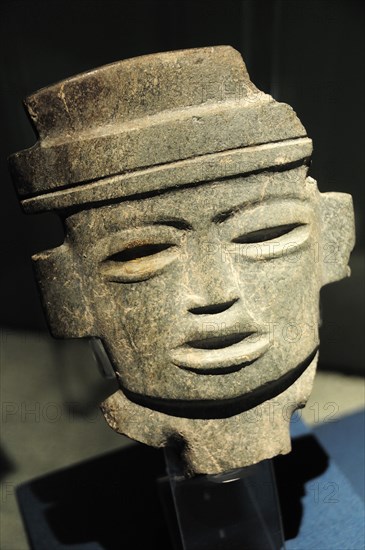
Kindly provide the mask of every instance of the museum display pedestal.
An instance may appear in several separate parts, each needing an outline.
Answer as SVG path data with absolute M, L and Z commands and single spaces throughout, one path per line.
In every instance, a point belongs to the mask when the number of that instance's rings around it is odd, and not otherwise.
M 167 477 L 160 480 L 160 485 L 169 484 L 172 498 L 168 498 L 166 487 L 161 490 L 165 513 L 176 550 L 241 550 L 245 548 L 265 550 L 277 550 L 285 548 L 280 509 L 272 461 L 266 460 L 251 466 L 216 475 L 200 475 L 188 478 L 184 474 L 184 465 L 175 449 L 171 447 L 165 449 Z M 175 511 L 176 518 L 171 517 Z

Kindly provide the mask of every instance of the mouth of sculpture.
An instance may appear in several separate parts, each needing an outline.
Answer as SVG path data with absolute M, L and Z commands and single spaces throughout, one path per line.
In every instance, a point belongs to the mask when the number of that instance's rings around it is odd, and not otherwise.
M 302 375 L 315 359 L 318 352 L 318 345 L 305 359 L 294 368 L 287 372 L 278 379 L 271 381 L 244 395 L 233 398 L 214 400 L 211 399 L 203 400 L 166 399 L 157 397 L 147 396 L 135 393 L 121 386 L 122 391 L 128 399 L 136 404 L 167 415 L 183 418 L 192 419 L 222 419 L 231 417 L 254 408 L 269 400 L 274 398 L 286 390 L 297 381 L 298 378 Z
M 191 340 L 176 348 L 170 353 L 170 357 L 173 364 L 183 370 L 193 372 L 200 375 L 219 375 L 232 373 L 236 372 L 253 363 L 266 352 L 270 344 L 269 335 L 255 332 L 238 332 L 225 335 L 215 336 L 202 339 Z
M 253 332 L 241 332 L 224 335 L 214 336 L 207 338 L 189 341 L 186 344 L 187 347 L 191 347 L 197 349 L 206 349 L 210 350 L 219 349 L 223 349 L 230 346 L 238 343 L 255 333 Z

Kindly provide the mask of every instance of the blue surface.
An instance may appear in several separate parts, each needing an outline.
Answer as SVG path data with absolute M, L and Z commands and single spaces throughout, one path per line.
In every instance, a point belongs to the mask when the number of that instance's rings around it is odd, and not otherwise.
M 350 482 L 358 495 L 365 501 L 365 483 L 364 476 L 365 454 L 365 410 L 342 418 L 336 421 L 324 423 L 315 428 L 313 432 L 323 446 Z
M 360 495 L 363 494 L 364 482 L 364 412 L 349 416 L 335 422 L 321 425 L 316 428 L 312 432 L 300 421 L 292 422 L 292 432 L 294 441 L 315 436 L 321 445 L 327 456 L 327 463 L 325 469 L 318 475 L 306 481 L 301 501 L 302 513 L 299 529 L 297 536 L 286 542 L 286 550 L 363 550 L 365 546 L 365 513 L 364 502 Z

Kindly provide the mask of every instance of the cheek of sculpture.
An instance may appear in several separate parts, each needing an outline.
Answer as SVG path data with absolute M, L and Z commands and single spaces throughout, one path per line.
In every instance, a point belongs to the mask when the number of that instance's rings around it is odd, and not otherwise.
M 181 323 L 182 315 L 181 307 L 182 289 L 179 285 L 179 279 L 174 279 L 174 270 L 166 276 L 154 279 L 150 281 L 129 286 L 106 283 L 105 288 L 108 299 L 112 304 L 113 328 L 103 322 L 99 323 L 100 335 L 111 357 L 122 385 L 135 392 L 148 395 L 158 395 L 162 397 L 168 397 L 173 396 L 179 382 L 177 373 L 170 373 L 171 367 L 168 355 L 169 350 L 175 346 L 178 338 L 182 331 Z
M 256 311 L 256 318 L 259 325 L 269 332 L 271 347 L 265 358 L 266 368 L 270 369 L 274 379 L 295 367 L 299 363 L 305 360 L 318 345 L 319 297 L 319 288 L 318 278 L 319 266 L 315 256 L 315 240 L 312 235 L 305 249 L 300 250 L 295 253 L 265 262 L 257 262 L 250 271 L 252 285 L 246 285 L 246 308 Z M 261 281 L 261 285 L 257 285 L 257 280 Z

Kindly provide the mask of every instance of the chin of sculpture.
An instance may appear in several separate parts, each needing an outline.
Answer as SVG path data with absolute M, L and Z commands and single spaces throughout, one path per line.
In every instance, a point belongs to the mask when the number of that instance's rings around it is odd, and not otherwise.
M 158 447 L 178 443 L 191 473 L 216 473 L 248 465 L 290 450 L 289 422 L 293 411 L 304 406 L 311 392 L 318 356 L 319 293 L 322 286 L 349 275 L 348 259 L 354 243 L 352 197 L 342 193 L 319 193 L 315 180 L 307 175 L 313 144 L 292 108 L 259 91 L 251 82 L 240 54 L 230 47 L 222 46 L 149 55 L 118 62 L 74 77 L 34 93 L 25 103 L 40 140 L 34 146 L 10 157 L 11 170 L 25 212 L 56 210 L 64 220 L 67 235 L 62 246 L 35 255 L 33 259 L 52 335 L 64 338 L 99 337 L 121 387 L 101 405 L 110 427 L 138 441 Z

